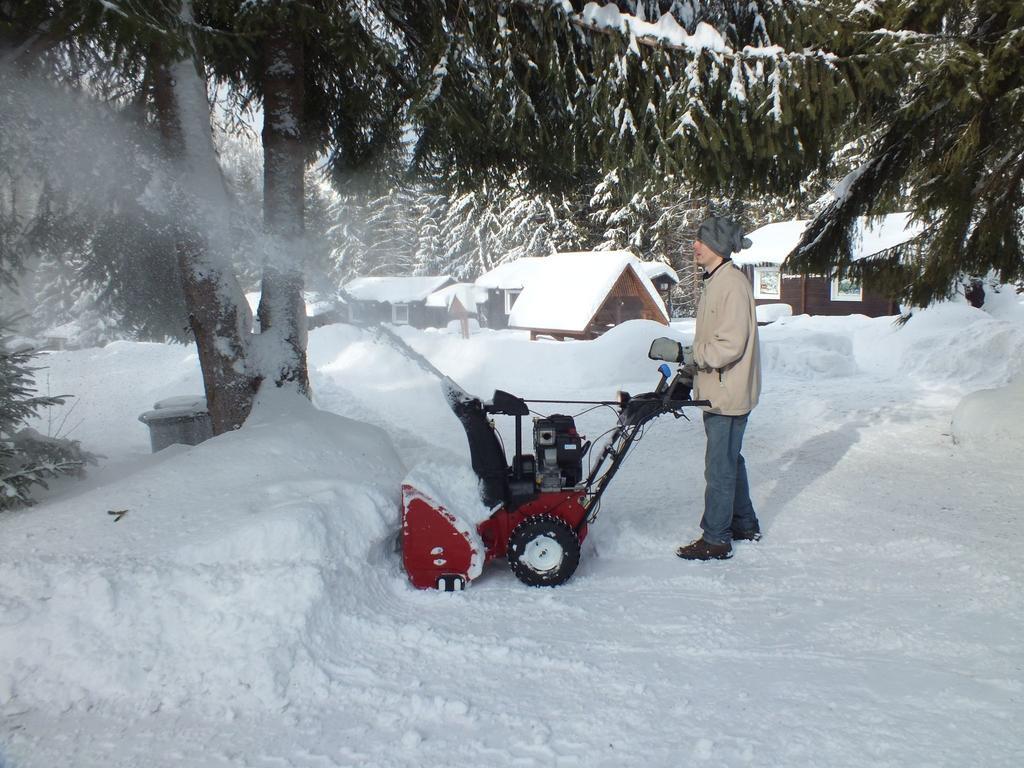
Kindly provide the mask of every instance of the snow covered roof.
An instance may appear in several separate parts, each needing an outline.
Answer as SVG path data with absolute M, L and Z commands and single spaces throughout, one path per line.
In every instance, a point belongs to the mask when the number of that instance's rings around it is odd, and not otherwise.
M 423 276 L 363 277 L 355 279 L 343 286 L 343 290 L 352 298 L 359 301 L 371 301 L 393 303 L 405 303 L 425 300 L 432 293 L 453 282 L 448 275 L 440 276 Z
M 923 229 L 919 223 L 910 221 L 910 213 L 898 213 L 877 217 L 858 219 L 853 240 L 852 256 L 853 260 L 863 259 L 902 244 L 916 237 Z M 733 254 L 732 259 L 738 266 L 757 265 L 781 265 L 798 243 L 809 220 L 790 220 L 766 225 L 747 235 L 752 242 L 751 247 Z
M 639 261 L 640 265 L 647 277 L 653 281 L 657 278 L 663 276 L 669 277 L 674 283 L 678 283 L 679 279 L 678 275 L 672 267 L 666 263 L 661 261 Z
M 504 262 L 478 278 L 475 282 L 479 286 L 485 289 L 521 289 L 525 286 L 525 282 L 539 264 L 544 261 L 546 257 L 525 257 L 515 260 Z
M 575 332 L 584 331 L 625 269 L 631 267 L 657 307 L 667 316 L 664 304 L 637 258 L 627 251 L 598 251 L 588 252 L 558 253 L 538 260 L 513 307 L 509 317 L 509 327 L 560 330 Z
M 469 311 L 474 311 L 476 305 L 487 302 L 487 290 L 472 283 L 457 283 L 445 287 L 430 294 L 426 300 L 426 307 L 439 307 L 450 309 L 453 299 L 458 298 L 463 307 Z
M 340 304 L 345 304 L 344 300 L 340 297 L 334 297 L 326 298 L 315 292 L 306 290 L 303 294 L 306 311 L 307 316 L 312 317 L 335 307 Z M 254 316 L 256 315 L 261 296 L 260 290 L 252 292 L 247 292 L 245 296 L 247 303 Z

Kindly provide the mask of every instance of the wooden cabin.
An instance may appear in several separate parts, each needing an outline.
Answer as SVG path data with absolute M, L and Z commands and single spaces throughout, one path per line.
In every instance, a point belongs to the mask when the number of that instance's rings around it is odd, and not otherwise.
M 628 320 L 645 319 L 668 325 L 668 315 L 664 303 L 638 260 L 627 251 L 598 251 L 554 254 L 543 258 L 530 267 L 530 273 L 509 314 L 508 327 L 530 331 L 531 340 L 544 335 L 559 340 L 596 338 L 612 327 Z
M 484 299 L 480 307 L 481 321 L 488 327 L 494 329 L 508 328 L 509 316 L 515 303 L 534 269 L 543 261 L 543 257 L 525 257 L 503 263 L 479 277 L 474 283 L 484 293 Z
M 444 311 L 446 325 L 453 322 L 459 322 L 464 336 L 468 338 L 470 327 L 473 320 L 479 327 L 480 319 L 480 308 L 487 302 L 488 292 L 472 283 L 455 283 L 438 290 L 427 297 L 426 303 L 427 309 L 436 309 Z
M 769 224 L 750 233 L 751 247 L 733 254 L 732 259 L 737 266 L 741 267 L 752 281 L 755 301 L 759 305 L 784 303 L 790 305 L 794 314 L 823 315 L 842 315 L 861 314 L 873 317 L 898 314 L 898 305 L 889 298 L 867 291 L 854 279 L 787 273 L 785 261 L 800 239 L 809 220 L 794 220 Z M 920 234 L 921 226 L 911 222 L 907 212 L 858 220 L 852 256 L 853 261 L 870 258 L 910 241 Z
M 358 323 L 388 323 L 398 325 L 409 325 L 417 328 L 446 327 L 448 320 L 448 310 L 442 306 L 427 306 L 427 300 L 434 292 L 455 283 L 449 276 L 428 276 L 422 277 L 394 276 L 390 277 L 368 277 L 356 278 L 345 285 L 342 290 L 348 306 L 350 321 Z

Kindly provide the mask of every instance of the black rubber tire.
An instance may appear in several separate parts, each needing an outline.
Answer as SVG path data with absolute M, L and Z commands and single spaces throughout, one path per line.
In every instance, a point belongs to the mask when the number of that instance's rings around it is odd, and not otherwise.
M 507 558 L 513 574 L 527 586 L 557 586 L 568 580 L 574 573 L 579 563 L 580 555 L 580 544 L 578 536 L 571 526 L 562 519 L 549 515 L 535 515 L 524 520 L 514 529 L 509 539 L 507 550 Z M 553 561 L 549 567 L 538 569 L 531 561 L 533 557 L 530 552 L 536 553 L 537 546 L 543 548 L 543 542 L 538 542 L 528 551 L 528 545 L 545 536 L 561 547 L 561 557 Z M 542 554 L 546 555 L 549 550 L 542 550 Z

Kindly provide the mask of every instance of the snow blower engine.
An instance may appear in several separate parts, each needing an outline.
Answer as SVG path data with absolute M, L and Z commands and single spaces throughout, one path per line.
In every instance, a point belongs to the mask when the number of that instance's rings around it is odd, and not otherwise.
M 661 377 L 654 391 L 633 396 L 621 391 L 615 401 L 572 401 L 526 400 L 498 389 L 488 403 L 471 396 L 446 376 L 443 380 L 448 402 L 465 429 L 470 448 L 472 466 L 479 479 L 481 499 L 491 515 L 475 524 L 455 510 L 447 509 L 409 482 L 403 483 L 402 546 L 404 566 L 414 587 L 458 591 L 480 575 L 486 562 L 505 556 L 516 578 L 531 586 L 557 586 L 570 578 L 579 564 L 580 546 L 597 515 L 602 496 L 645 424 L 666 412 L 680 418 L 684 408 L 711 404 L 690 399 L 692 380 L 682 367 L 681 344 L 663 336 L 652 343 L 648 357 L 664 361 L 658 368 Z M 578 434 L 573 417 L 559 414 L 534 419 L 533 453 L 523 453 L 522 418 L 531 414 L 528 403 L 606 405 L 617 412 L 617 424 L 585 475 L 584 460 L 591 452 L 591 445 Z M 515 420 L 515 452 L 510 466 L 490 416 L 512 416 Z M 674 374 L 667 362 L 679 364 Z

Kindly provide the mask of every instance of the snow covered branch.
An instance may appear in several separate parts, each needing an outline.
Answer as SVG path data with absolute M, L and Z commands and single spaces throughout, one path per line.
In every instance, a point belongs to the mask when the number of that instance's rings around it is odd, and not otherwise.
M 533 9 L 554 5 L 562 9 L 571 23 L 581 29 L 601 34 L 617 34 L 627 38 L 630 51 L 638 52 L 638 46 L 667 50 L 676 50 L 695 55 L 708 53 L 725 60 L 753 60 L 783 57 L 794 59 L 814 59 L 828 61 L 839 61 L 837 54 L 822 50 L 788 51 L 779 45 L 761 46 L 745 46 L 739 51 L 735 50 L 715 27 L 705 22 L 699 22 L 692 35 L 669 13 L 665 13 L 655 22 L 646 21 L 633 15 L 624 13 L 614 4 L 587 3 L 581 13 L 575 13 L 570 5 L 563 0 L 552 0 L 540 3 L 529 0 L 515 0 L 519 4 Z

